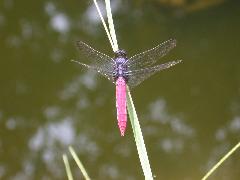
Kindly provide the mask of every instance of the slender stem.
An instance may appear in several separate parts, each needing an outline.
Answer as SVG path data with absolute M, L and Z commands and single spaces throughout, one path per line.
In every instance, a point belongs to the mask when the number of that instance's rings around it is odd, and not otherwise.
M 220 159 L 220 161 L 211 168 L 208 172 L 202 179 L 202 180 L 206 180 L 220 165 L 234 152 L 240 147 L 240 142 L 232 148 L 224 157 Z
M 111 10 L 110 0 L 105 0 L 107 14 L 109 27 L 111 36 L 113 41 L 114 48 L 114 52 L 118 50 L 118 46 L 115 30 L 113 20 Z
M 151 169 L 148 157 L 147 152 L 144 141 L 140 125 L 135 108 L 133 102 L 129 89 L 128 85 L 127 87 L 127 106 L 130 119 L 133 131 L 137 149 L 140 161 L 145 178 L 145 179 L 150 180 L 154 179 L 153 178 Z
M 105 30 L 110 43 L 112 48 L 114 52 L 116 51 L 115 48 L 113 41 L 108 29 L 103 17 L 99 7 L 96 0 L 93 0 L 95 5 L 97 9 L 97 11 L 99 15 Z
M 70 167 L 67 156 L 66 155 L 65 153 L 63 156 L 63 159 L 66 170 L 68 178 L 68 180 L 73 180 L 73 178 Z
M 83 175 L 86 180 L 90 180 L 90 177 L 88 175 L 86 170 L 78 157 L 72 147 L 69 147 L 69 150 L 74 159 L 77 164 Z

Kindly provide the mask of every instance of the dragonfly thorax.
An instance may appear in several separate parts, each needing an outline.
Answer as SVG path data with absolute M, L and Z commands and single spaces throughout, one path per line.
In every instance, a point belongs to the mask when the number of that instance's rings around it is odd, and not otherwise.
M 115 58 L 121 57 L 126 58 L 126 54 L 127 55 L 125 50 L 120 50 L 120 49 L 116 51 L 115 54 Z
M 127 81 L 128 78 L 127 73 L 127 67 L 126 63 L 128 59 L 126 57 L 126 53 L 124 58 L 123 56 L 117 57 L 115 59 L 115 66 L 113 74 L 114 79 L 117 80 L 118 77 L 122 77 Z

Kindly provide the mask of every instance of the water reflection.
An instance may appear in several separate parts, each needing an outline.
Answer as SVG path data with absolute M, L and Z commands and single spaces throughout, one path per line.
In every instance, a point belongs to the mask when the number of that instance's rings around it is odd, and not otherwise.
M 75 129 L 74 129 L 72 124 L 71 123 L 71 119 L 67 118 L 60 121 L 61 122 L 47 124 L 45 128 L 39 128 L 35 135 L 34 134 L 30 140 L 29 146 L 31 150 L 38 151 L 47 146 L 52 147 L 55 145 L 53 144 L 59 144 L 59 142 L 61 146 L 65 146 L 73 144 L 75 136 L 76 136 Z
M 187 147 L 188 143 L 185 143 L 185 141 L 189 141 L 191 142 L 194 137 L 195 133 L 195 130 L 184 122 L 179 116 L 173 115 L 169 113 L 167 108 L 167 104 L 165 100 L 161 98 L 162 99 L 157 99 L 149 105 L 149 119 L 154 122 L 160 124 L 154 127 L 145 129 L 145 132 L 149 135 L 153 136 L 157 136 L 160 134 L 159 131 L 171 131 L 166 134 L 162 138 L 158 140 L 157 145 L 157 147 L 159 147 L 164 151 L 170 153 L 179 153 L 183 151 L 185 144 Z M 173 137 L 168 137 L 171 136 Z
M 232 133 L 236 133 L 236 135 L 239 131 L 240 133 L 240 118 L 238 115 L 237 117 L 233 117 L 235 118 L 230 122 L 229 127 L 229 128 Z
M 94 47 L 100 50 L 111 50 L 109 44 L 103 45 L 107 41 L 93 5 L 88 3 L 76 2 L 37 2 L 20 3 L 16 1 L 4 0 L 0 15 L 0 48 L 1 52 L 0 71 L 0 179 L 62 179 L 66 177 L 62 160 L 62 154 L 68 152 L 68 145 L 72 145 L 84 163 L 91 177 L 95 179 L 142 179 L 141 169 L 132 134 L 130 123 L 128 123 L 126 136 L 122 139 L 118 133 L 115 107 L 115 87 L 105 79 L 70 62 L 70 60 L 80 58 L 74 45 L 75 40 L 82 39 L 94 42 Z M 120 44 L 134 52 L 151 46 L 155 41 L 159 42 L 174 36 L 179 43 L 175 51 L 166 58 L 175 59 L 180 56 L 185 62 L 182 66 L 155 76 L 132 92 L 149 153 L 151 163 L 156 179 L 200 179 L 207 169 L 228 151 L 239 140 L 240 119 L 239 112 L 240 108 L 239 97 L 239 35 L 239 2 L 234 2 L 193 14 L 177 17 L 170 15 L 169 10 L 146 3 L 145 7 L 134 6 L 129 3 L 124 4 L 114 1 L 112 5 Z M 236 152 L 219 171 L 215 178 L 222 180 L 226 174 L 228 179 L 239 179 L 239 159 Z M 70 159 L 75 177 L 81 177 L 81 172 Z
M 14 130 L 16 127 L 17 123 L 15 118 L 9 118 L 6 122 L 6 128 L 9 130 Z
M 21 21 L 22 36 L 25 40 L 30 39 L 32 38 L 33 34 L 33 28 L 31 23 L 26 21 Z
M 52 18 L 51 16 L 51 21 L 50 23 L 53 29 L 61 33 L 66 33 L 68 32 L 70 27 L 69 26 L 69 21 L 66 15 L 62 13 L 58 13 L 60 14 L 55 14 Z
M 80 21 L 81 26 L 78 28 L 80 28 L 88 33 L 92 35 L 94 35 L 99 31 L 97 27 L 99 26 L 102 27 L 101 20 L 99 17 L 96 7 L 92 2 L 88 7 L 83 14 L 81 18 L 81 23 Z M 117 11 L 119 11 L 121 7 L 121 3 L 118 1 L 112 1 L 111 4 L 112 14 L 117 13 Z M 107 18 L 106 15 L 105 5 L 104 1 L 99 1 L 98 3 L 100 11 L 101 10 L 103 18 L 105 19 Z
M 60 94 L 60 98 L 63 100 L 67 100 L 74 97 L 75 98 L 80 95 L 83 99 L 85 98 L 84 93 L 85 92 L 89 90 L 90 91 L 96 90 L 97 83 L 96 78 L 96 73 L 91 71 L 88 71 L 88 72 L 80 76 L 78 76 L 75 78 L 70 82 L 69 82 Z M 80 72 L 81 70 L 84 71 L 80 66 L 79 68 Z M 86 106 L 86 103 L 85 104 Z
M 229 136 L 233 136 L 233 135 L 237 136 L 239 135 L 240 125 L 240 117 L 238 116 L 237 116 L 232 119 L 232 120 L 228 122 L 228 124 L 223 127 L 216 130 L 215 136 L 216 140 L 221 141 L 219 142 L 226 140 Z
M 163 125 L 169 125 L 174 133 L 178 134 L 179 135 L 183 135 L 187 137 L 192 137 L 194 134 L 195 133 L 193 128 L 188 125 L 182 120 L 177 116 L 176 116 L 169 114 L 167 108 L 166 103 L 167 102 L 162 99 L 157 99 L 156 101 L 151 103 L 149 106 L 150 115 L 150 119 L 155 122 L 158 122 Z

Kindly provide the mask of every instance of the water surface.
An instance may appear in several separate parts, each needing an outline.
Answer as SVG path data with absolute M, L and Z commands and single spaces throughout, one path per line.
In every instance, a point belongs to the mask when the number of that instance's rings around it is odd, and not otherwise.
M 65 171 L 62 159 L 62 154 L 68 152 L 68 146 L 72 145 L 78 153 L 90 175 L 94 179 L 143 179 L 140 165 L 129 123 L 125 137 L 121 137 L 117 125 L 115 105 L 115 87 L 107 80 L 70 62 L 71 59 L 82 59 L 75 46 L 75 40 L 83 40 L 97 49 L 112 56 L 111 48 L 92 2 L 80 2 L 29 1 L 23 2 L 6 0 L 1 3 L 0 10 L 0 151 L 0 179 L 66 179 Z M 126 49 L 130 56 L 154 46 L 170 38 L 176 38 L 178 42 L 177 47 L 168 55 L 159 62 L 182 59 L 183 63 L 155 75 L 133 90 L 132 94 L 139 117 L 149 155 L 151 166 L 156 179 L 200 179 L 212 165 L 240 140 L 240 64 L 239 55 L 240 45 L 239 2 L 233 1 L 200 8 L 190 8 L 186 5 L 178 6 L 167 4 L 145 2 L 132 4 L 125 1 L 121 4 L 113 1 L 112 5 L 117 36 L 120 47 Z M 240 175 L 239 151 L 237 152 L 213 175 L 212 179 L 238 179 Z M 82 176 L 72 159 L 71 163 L 76 179 Z

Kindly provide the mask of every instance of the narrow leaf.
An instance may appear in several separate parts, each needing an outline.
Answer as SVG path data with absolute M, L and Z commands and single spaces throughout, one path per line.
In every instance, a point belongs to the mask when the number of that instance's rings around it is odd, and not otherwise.
M 67 154 L 63 154 L 63 159 L 66 170 L 67 175 L 68 179 L 69 180 L 73 180 L 73 178 L 70 167 L 67 156 L 65 155 Z
M 138 153 L 140 161 L 144 175 L 146 180 L 152 180 L 153 178 L 151 169 L 150 164 L 148 158 L 147 152 L 144 141 L 142 133 L 138 119 L 130 92 L 128 86 L 127 88 L 127 106 L 128 112 L 130 119 L 134 135 L 135 141 L 137 148 Z
M 78 157 L 75 152 L 73 148 L 71 147 L 69 147 L 69 150 L 74 159 L 83 175 L 86 180 L 90 180 L 90 177 L 88 175 L 86 170 Z
M 240 146 L 240 142 L 232 148 L 223 158 L 221 158 L 219 162 L 212 167 L 209 171 L 202 179 L 202 180 L 206 180 L 220 165 L 230 156 L 231 156 L 231 154 L 235 152 Z

